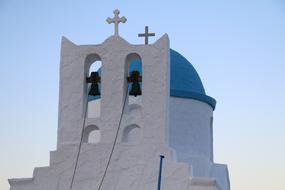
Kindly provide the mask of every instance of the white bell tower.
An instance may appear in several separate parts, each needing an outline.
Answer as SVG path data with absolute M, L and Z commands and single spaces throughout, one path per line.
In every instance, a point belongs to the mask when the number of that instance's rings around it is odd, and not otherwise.
M 108 23 L 114 23 L 114 35 L 106 39 L 102 44 L 92 45 L 76 45 L 63 36 L 61 48 L 58 130 L 57 150 L 50 152 L 50 166 L 34 168 L 33 178 L 10 179 L 11 190 L 147 190 L 157 190 L 160 154 L 165 156 L 163 168 L 161 189 L 192 190 L 200 189 L 207 190 L 221 189 L 214 178 L 204 177 L 193 177 L 191 165 L 185 162 L 179 162 L 175 160 L 174 152 L 169 146 L 169 138 L 170 67 L 170 55 L 169 40 L 166 34 L 152 44 L 148 44 L 148 40 L 142 45 L 132 45 L 119 36 L 119 23 L 126 23 L 126 17 L 119 17 L 119 10 L 114 10 L 115 17 L 106 19 Z M 140 64 L 139 72 L 141 95 L 134 100 L 129 94 L 131 86 L 130 81 L 132 64 L 136 62 Z M 96 103 L 92 105 L 88 95 L 90 88 L 90 81 L 96 81 L 93 85 L 100 90 L 95 99 Z M 96 77 L 90 78 L 90 65 L 98 60 L 103 64 L 98 71 Z M 93 109 L 97 109 L 95 118 L 89 116 Z M 96 141 L 90 141 L 91 136 L 95 130 Z M 146 27 L 146 34 L 141 36 L 153 36 Z

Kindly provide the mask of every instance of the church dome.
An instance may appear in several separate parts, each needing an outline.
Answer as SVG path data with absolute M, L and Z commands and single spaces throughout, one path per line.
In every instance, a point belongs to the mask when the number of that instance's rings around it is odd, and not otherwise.
M 170 49 L 170 60 L 171 64 L 170 73 L 171 76 L 170 81 L 170 95 L 173 97 L 177 97 L 193 99 L 198 100 L 204 102 L 208 104 L 215 110 L 216 100 L 206 95 L 203 85 L 199 76 L 197 72 L 190 62 L 184 57 L 180 54 L 174 50 Z

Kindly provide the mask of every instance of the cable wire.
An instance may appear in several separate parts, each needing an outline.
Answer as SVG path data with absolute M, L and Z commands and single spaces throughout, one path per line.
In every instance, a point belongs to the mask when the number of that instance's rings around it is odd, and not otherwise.
M 108 170 L 113 153 L 116 145 L 119 132 L 123 116 L 124 111 L 127 98 L 127 96 L 128 88 L 127 88 L 122 109 L 118 126 L 115 137 L 113 145 L 110 153 L 106 167 L 98 188 L 98 190 L 100 190 L 102 186 L 106 175 Z M 70 190 L 72 190 L 72 189 L 74 182 L 75 177 L 77 168 L 78 166 L 79 158 L 81 150 L 83 139 L 85 127 L 86 118 L 88 105 L 88 99 L 87 97 L 86 102 L 84 116 L 83 124 L 82 128 L 80 141 L 76 158 L 75 166 L 74 169 L 70 186 Z
M 86 118 L 88 105 L 88 98 L 86 98 L 85 110 L 84 115 L 83 123 L 82 128 L 80 141 L 77 154 L 76 159 L 75 165 L 73 173 L 71 182 L 70 186 L 70 190 L 72 190 L 73 185 L 74 181 L 77 168 L 80 154 L 83 140 L 84 133 L 85 127 Z
M 103 183 L 109 167 L 111 160 L 115 147 L 115 145 L 116 145 L 119 132 L 123 116 L 124 111 L 127 98 L 128 90 L 128 88 L 126 88 L 126 92 L 123 105 L 121 113 L 119 122 L 115 137 L 111 151 L 109 157 L 105 170 L 99 185 L 98 190 L 101 190 Z

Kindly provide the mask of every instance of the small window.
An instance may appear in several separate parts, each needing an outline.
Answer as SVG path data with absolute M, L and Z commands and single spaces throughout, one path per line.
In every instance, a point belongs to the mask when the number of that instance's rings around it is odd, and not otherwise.
M 92 126 L 88 126 L 84 129 L 83 142 L 86 143 L 91 143 L 93 144 L 98 143 L 100 142 L 101 134 L 99 128 L 97 126 L 91 125 Z
M 125 128 L 123 132 L 123 136 L 122 141 L 124 142 L 133 143 L 140 142 L 141 138 L 141 130 L 139 126 L 137 125 L 130 125 Z

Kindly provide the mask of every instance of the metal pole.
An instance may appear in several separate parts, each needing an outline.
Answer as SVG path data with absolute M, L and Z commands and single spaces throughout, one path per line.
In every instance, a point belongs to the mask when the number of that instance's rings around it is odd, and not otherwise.
M 160 155 L 160 166 L 159 170 L 158 181 L 157 190 L 160 190 L 161 186 L 161 179 L 162 169 L 163 159 L 165 158 L 164 155 Z

